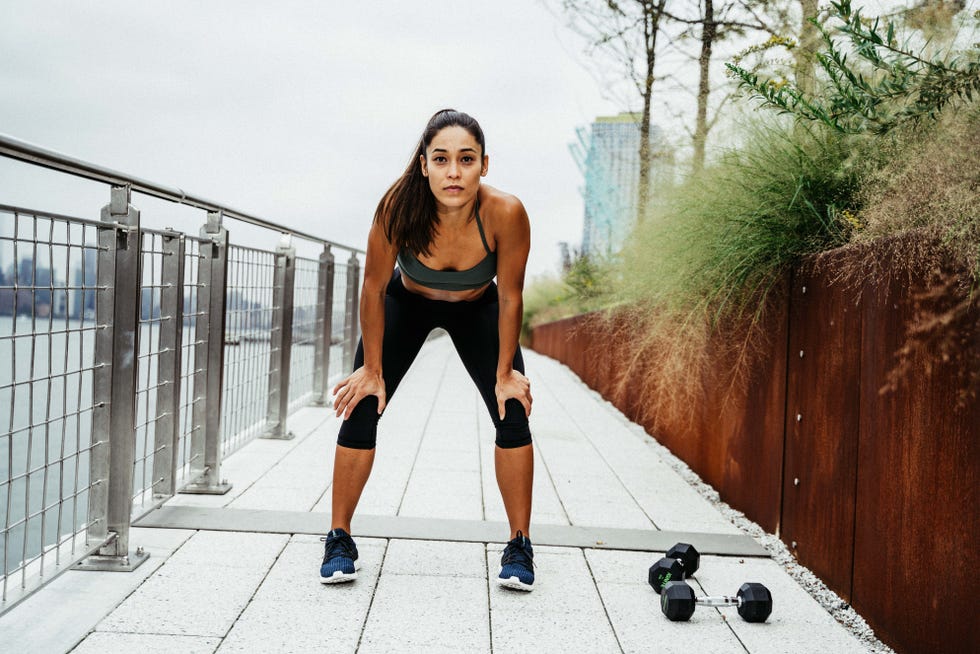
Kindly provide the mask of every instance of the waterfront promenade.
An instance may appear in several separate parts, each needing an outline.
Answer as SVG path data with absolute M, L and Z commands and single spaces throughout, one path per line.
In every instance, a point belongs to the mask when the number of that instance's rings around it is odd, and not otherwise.
M 536 459 L 532 528 L 537 576 L 534 593 L 525 594 L 498 588 L 494 582 L 508 528 L 493 473 L 493 431 L 486 412 L 446 336 L 429 340 L 382 419 L 376 464 L 353 525 L 363 564 L 357 582 L 340 586 L 321 586 L 317 572 L 323 548 L 318 538 L 328 529 L 332 457 L 338 421 L 327 408 L 304 408 L 288 418 L 294 440 L 253 440 L 222 463 L 222 474 L 234 486 L 226 496 L 177 495 L 135 524 L 130 542 L 147 550 L 151 559 L 131 573 L 69 571 L 0 618 L 0 640 L 5 651 L 30 652 L 396 652 L 866 652 L 867 647 L 829 615 L 757 542 L 734 526 L 663 459 L 661 447 L 554 361 L 529 351 L 526 356 L 535 402 L 531 419 Z M 760 581 L 772 589 L 775 609 L 766 624 L 746 624 L 730 609 L 699 608 L 689 623 L 671 623 L 660 613 L 659 598 L 647 583 L 647 568 L 678 539 L 694 543 L 704 554 L 693 583 L 698 594 L 732 595 L 743 581 Z

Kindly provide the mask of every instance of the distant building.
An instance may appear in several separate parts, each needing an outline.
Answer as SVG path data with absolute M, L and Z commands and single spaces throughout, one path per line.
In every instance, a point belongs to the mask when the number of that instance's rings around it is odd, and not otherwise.
M 578 143 L 572 146 L 573 155 L 585 178 L 583 193 L 585 209 L 582 243 L 582 254 L 608 256 L 620 250 L 636 220 L 639 188 L 639 155 L 641 114 L 624 112 L 616 116 L 597 117 L 590 127 L 577 129 Z M 661 142 L 661 129 L 651 124 L 650 139 L 654 152 L 661 148 L 655 146 Z M 652 185 L 657 176 L 651 174 Z
M 68 294 L 72 318 L 94 320 L 96 305 L 97 265 L 97 251 L 93 246 L 82 247 L 82 257 L 75 269 L 74 278 L 71 289 Z

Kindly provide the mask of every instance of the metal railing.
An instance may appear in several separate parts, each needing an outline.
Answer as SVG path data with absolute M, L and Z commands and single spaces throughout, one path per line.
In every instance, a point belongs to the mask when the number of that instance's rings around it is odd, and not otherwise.
M 131 521 L 179 492 L 222 494 L 232 488 L 221 472 L 222 459 L 254 437 L 289 438 L 287 414 L 306 404 L 327 405 L 330 384 L 351 365 L 358 334 L 357 299 L 363 252 L 185 193 L 0 135 L 0 155 L 111 186 L 99 221 L 0 204 L 0 558 L 0 614 L 65 569 L 132 570 L 147 556 L 129 545 Z M 143 227 L 139 210 L 132 204 L 134 192 L 179 203 L 204 211 L 199 235 Z M 280 234 L 280 247 L 270 251 L 230 243 L 228 219 L 255 224 Z M 300 238 L 324 246 L 319 259 L 297 257 L 291 239 Z M 335 263 L 335 250 L 347 252 L 345 263 Z

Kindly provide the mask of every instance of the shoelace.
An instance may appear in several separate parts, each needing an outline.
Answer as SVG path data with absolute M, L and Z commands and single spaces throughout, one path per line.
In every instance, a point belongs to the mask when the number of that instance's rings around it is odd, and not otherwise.
M 319 541 L 327 543 L 324 559 L 325 562 L 337 556 L 345 556 L 353 560 L 356 556 L 355 547 L 352 539 L 348 536 L 336 536 L 334 537 L 321 537 Z
M 533 559 L 526 546 L 511 541 L 505 549 L 502 559 L 502 565 L 507 565 L 512 563 L 516 563 L 522 565 L 527 568 L 533 569 L 534 565 Z M 522 539 L 518 542 L 526 542 L 519 531 L 518 536 Z

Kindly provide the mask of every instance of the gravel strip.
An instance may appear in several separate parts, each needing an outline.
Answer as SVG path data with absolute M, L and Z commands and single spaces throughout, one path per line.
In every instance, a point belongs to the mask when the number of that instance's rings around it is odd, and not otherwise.
M 895 654 L 894 650 L 876 638 L 873 630 L 853 608 L 807 568 L 799 564 L 782 541 L 776 536 L 766 532 L 758 525 L 720 499 L 720 495 L 685 463 L 638 425 L 629 420 L 618 408 L 582 382 L 570 368 L 560 364 L 599 402 L 613 415 L 619 419 L 633 431 L 646 439 L 664 461 L 716 508 L 733 524 L 758 541 L 787 572 L 796 581 L 826 610 L 868 648 L 873 654 Z

